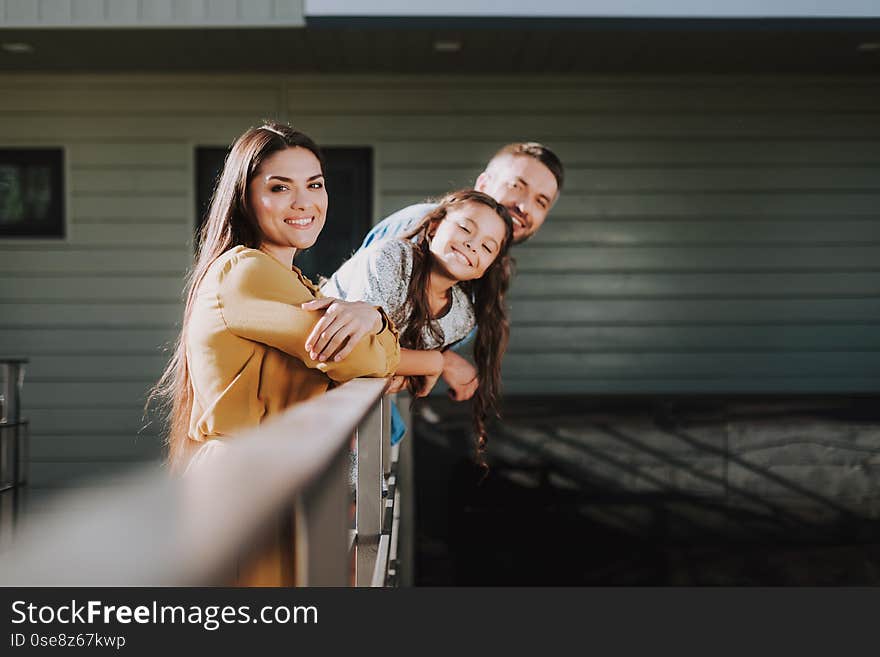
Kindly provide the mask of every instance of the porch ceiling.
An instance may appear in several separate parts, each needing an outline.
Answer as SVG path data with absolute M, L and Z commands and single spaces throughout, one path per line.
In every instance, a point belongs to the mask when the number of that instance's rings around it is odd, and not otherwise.
M 302 73 L 446 74 L 733 73 L 803 73 L 880 74 L 880 46 L 863 46 L 859 44 L 880 44 L 880 20 L 808 21 L 540 21 L 531 20 L 489 21 L 348 20 L 312 19 L 307 29 L 228 29 L 118 30 L 68 29 L 38 30 L 0 29 L 0 42 L 26 42 L 35 48 L 31 54 L 13 54 L 0 50 L 0 71 L 102 72 L 123 71 L 190 72 L 248 71 Z M 434 47 L 436 41 L 460 42 L 458 52 L 437 52 Z

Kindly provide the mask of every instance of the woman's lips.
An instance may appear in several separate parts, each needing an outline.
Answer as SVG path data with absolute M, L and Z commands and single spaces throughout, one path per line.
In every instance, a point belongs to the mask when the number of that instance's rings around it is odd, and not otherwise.
M 308 228 L 313 224 L 315 220 L 314 216 L 309 217 L 295 218 L 285 218 L 284 223 L 294 228 L 299 229 L 304 229 Z

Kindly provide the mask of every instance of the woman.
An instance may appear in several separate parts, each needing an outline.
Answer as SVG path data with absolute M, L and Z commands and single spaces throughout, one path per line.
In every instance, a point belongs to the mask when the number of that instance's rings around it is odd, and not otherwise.
M 174 356 L 152 394 L 167 401 L 169 461 L 173 471 L 185 468 L 201 445 L 231 436 L 301 401 L 325 392 L 331 381 L 343 381 L 362 376 L 386 377 L 393 373 L 400 357 L 396 331 L 381 309 L 364 303 L 333 302 L 327 311 L 303 309 L 302 305 L 321 297 L 316 287 L 292 265 L 296 251 L 313 246 L 324 224 L 328 202 L 320 151 L 310 138 L 284 124 L 270 123 L 246 131 L 232 146 L 211 203 L 188 284 L 182 330 Z M 305 341 L 325 311 L 333 314 L 347 343 L 323 362 L 311 358 Z
M 447 356 L 446 348 L 465 337 L 477 325 L 474 353 L 478 373 L 474 406 L 474 425 L 477 441 L 477 456 L 482 464 L 486 443 L 486 417 L 495 410 L 501 383 L 501 361 L 508 341 L 509 327 L 504 297 L 509 284 L 511 265 L 507 254 L 512 238 L 512 221 L 507 210 L 486 194 L 472 190 L 462 190 L 448 195 L 409 232 L 401 238 L 378 242 L 360 251 L 342 266 L 321 289 L 325 294 L 349 300 L 360 300 L 383 306 L 400 332 L 401 358 L 396 374 L 410 377 L 409 389 L 416 394 L 426 394 L 443 373 L 462 359 Z M 332 320 L 325 316 L 315 330 L 333 335 Z M 320 354 L 322 345 L 319 341 L 312 349 Z

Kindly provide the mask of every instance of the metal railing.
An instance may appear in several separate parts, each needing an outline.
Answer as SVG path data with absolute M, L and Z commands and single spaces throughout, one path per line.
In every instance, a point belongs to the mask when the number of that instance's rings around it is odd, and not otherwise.
M 399 565 L 396 560 L 400 509 L 400 490 L 395 449 L 389 449 L 390 402 L 384 395 L 386 379 L 357 379 L 299 405 L 251 431 L 221 443 L 222 447 L 182 477 L 172 477 L 157 466 L 132 472 L 123 482 L 66 492 L 39 515 L 27 516 L 10 544 L 0 555 L 0 585 L 63 586 L 225 585 L 382 586 L 394 581 Z M 358 455 L 356 499 L 352 498 L 350 480 L 351 446 L 355 441 Z
M 0 550 L 6 545 L 18 521 L 22 504 L 22 487 L 26 484 L 28 476 L 29 446 L 29 421 L 21 417 L 20 410 L 21 404 L 20 400 L 25 370 L 28 360 L 24 358 L 0 358 Z
M 0 492 L 25 484 L 27 479 L 28 447 L 28 421 L 21 417 L 21 394 L 27 358 L 0 358 Z

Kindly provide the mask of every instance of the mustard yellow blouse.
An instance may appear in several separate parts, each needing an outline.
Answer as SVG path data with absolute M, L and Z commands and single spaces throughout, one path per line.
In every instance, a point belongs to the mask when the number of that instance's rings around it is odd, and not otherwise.
M 316 287 L 295 268 L 289 270 L 267 253 L 240 246 L 228 251 L 214 262 L 199 285 L 185 336 L 187 361 L 194 394 L 194 402 L 190 420 L 189 437 L 198 442 L 231 435 L 240 430 L 257 425 L 265 418 L 324 392 L 332 381 L 342 382 L 358 377 L 389 377 L 397 366 L 400 357 L 396 331 L 383 312 L 385 326 L 379 334 L 366 336 L 342 362 L 318 362 L 311 359 L 305 349 L 305 341 L 323 312 L 302 310 L 298 305 L 322 296 Z

